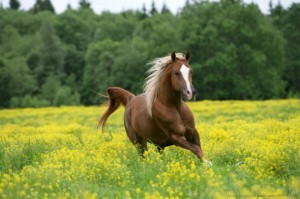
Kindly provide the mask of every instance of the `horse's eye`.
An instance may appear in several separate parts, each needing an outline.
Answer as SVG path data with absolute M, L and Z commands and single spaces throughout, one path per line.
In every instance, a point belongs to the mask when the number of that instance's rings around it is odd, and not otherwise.
M 180 72 L 179 71 L 175 71 L 175 75 L 178 76 L 180 76 Z

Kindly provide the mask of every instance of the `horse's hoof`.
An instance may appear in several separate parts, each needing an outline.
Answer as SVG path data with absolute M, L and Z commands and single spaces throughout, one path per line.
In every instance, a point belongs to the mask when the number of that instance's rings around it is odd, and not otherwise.
M 212 162 L 211 162 L 208 160 L 204 160 L 203 162 L 205 163 L 207 167 L 211 167 L 212 166 Z

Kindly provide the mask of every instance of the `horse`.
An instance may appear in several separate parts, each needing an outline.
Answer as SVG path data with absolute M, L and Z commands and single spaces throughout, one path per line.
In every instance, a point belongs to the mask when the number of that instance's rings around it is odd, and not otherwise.
M 144 85 L 144 93 L 136 96 L 132 93 L 120 87 L 110 87 L 107 89 L 108 107 L 99 120 L 98 127 L 102 127 L 102 132 L 106 124 L 108 117 L 122 105 L 125 107 L 124 116 L 124 124 L 127 135 L 129 139 L 139 150 L 142 155 L 147 148 L 147 142 L 155 144 L 159 149 L 163 149 L 168 146 L 175 145 L 191 151 L 203 162 L 205 161 L 208 165 L 212 164 L 208 161 L 204 160 L 204 156 L 201 147 L 200 137 L 195 125 L 194 117 L 190 109 L 184 101 L 188 100 L 192 100 L 195 96 L 196 91 L 192 83 L 192 69 L 189 64 L 190 56 L 190 51 L 185 54 L 172 52 L 171 55 L 155 59 L 149 63 L 153 66 L 146 72 L 149 74 Z

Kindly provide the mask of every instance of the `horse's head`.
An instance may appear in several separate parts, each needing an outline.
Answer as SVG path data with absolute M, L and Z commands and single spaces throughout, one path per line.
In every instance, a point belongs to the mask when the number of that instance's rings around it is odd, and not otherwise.
M 183 60 L 176 57 L 176 53 L 174 51 L 171 55 L 172 63 L 173 66 L 170 72 L 171 72 L 171 80 L 172 86 L 174 90 L 182 93 L 182 96 L 183 100 L 191 100 L 194 98 L 196 91 L 193 86 L 192 83 L 192 69 L 189 64 L 190 54 L 190 52 L 187 52 L 184 59 Z

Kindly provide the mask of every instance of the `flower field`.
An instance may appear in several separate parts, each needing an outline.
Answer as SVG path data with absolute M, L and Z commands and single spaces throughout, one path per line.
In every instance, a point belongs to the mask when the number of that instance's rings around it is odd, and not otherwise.
M 138 153 L 127 137 L 123 126 L 123 109 L 118 110 L 108 121 L 105 133 L 97 129 L 97 122 L 105 107 L 73 107 L 0 110 L 0 198 L 156 198 L 287 198 L 300 198 L 300 100 L 291 99 L 289 100 L 249 101 L 207 101 L 188 103 L 195 116 L 205 157 L 214 164 L 210 167 L 201 164 L 194 154 L 188 151 L 175 146 L 167 147 L 162 154 L 158 153 L 155 146 L 150 145 L 143 159 Z

